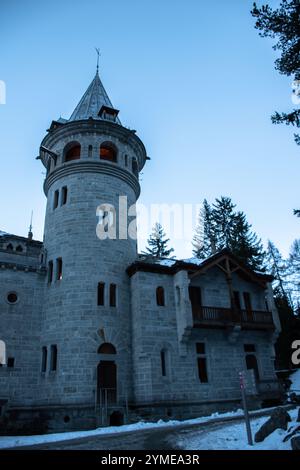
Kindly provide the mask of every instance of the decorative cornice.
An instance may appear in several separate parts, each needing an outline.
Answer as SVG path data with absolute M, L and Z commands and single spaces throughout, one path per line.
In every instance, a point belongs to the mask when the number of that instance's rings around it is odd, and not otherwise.
M 38 273 L 39 274 L 45 275 L 47 271 L 48 270 L 44 267 L 38 266 L 40 267 L 28 266 L 14 263 L 6 262 L 1 262 L 0 260 L 0 269 L 7 269 L 15 271 L 34 272 Z
M 47 196 L 49 189 L 53 183 L 62 178 L 71 175 L 81 173 L 99 173 L 115 177 L 125 182 L 130 186 L 131 186 L 137 198 L 139 197 L 140 191 L 140 186 L 136 177 L 128 171 L 115 164 L 107 162 L 88 160 L 76 160 L 78 161 L 65 163 L 50 173 L 46 178 L 44 184 L 44 191 L 46 196 Z

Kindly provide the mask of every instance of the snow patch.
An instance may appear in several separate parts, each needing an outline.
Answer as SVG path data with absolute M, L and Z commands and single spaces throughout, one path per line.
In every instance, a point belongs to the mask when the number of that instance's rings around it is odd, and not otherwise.
M 287 433 L 285 430 L 277 429 L 262 442 L 256 443 L 252 446 L 248 445 L 245 422 L 236 424 L 222 425 L 219 429 L 211 430 L 204 429 L 199 431 L 189 433 L 189 437 L 181 438 L 176 442 L 177 448 L 188 450 L 291 450 L 290 440 L 282 442 Z M 253 442 L 255 434 L 269 417 L 262 417 L 251 420 L 251 425 Z M 298 409 L 289 411 L 292 421 L 287 428 L 290 429 L 297 425 L 296 421 L 298 413 Z

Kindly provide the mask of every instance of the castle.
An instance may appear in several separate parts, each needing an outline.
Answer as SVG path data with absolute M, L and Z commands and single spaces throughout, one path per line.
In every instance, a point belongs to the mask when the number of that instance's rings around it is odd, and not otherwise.
M 59 119 L 52 122 L 41 144 L 39 158 L 46 169 L 44 188 L 47 201 L 43 242 L 34 241 L 31 230 L 26 238 L 0 231 L 0 339 L 6 347 L 5 361 L 0 368 L 0 420 L 11 426 L 42 422 L 47 430 L 67 430 L 130 422 L 139 419 L 176 418 L 180 419 L 240 407 L 240 371 L 247 371 L 255 402 L 278 398 L 279 388 L 274 369 L 274 343 L 281 328 L 273 299 L 270 276 L 251 271 L 225 249 L 202 262 L 196 259 L 184 260 L 157 259 L 138 255 L 135 237 L 122 236 L 112 237 L 106 236 L 112 228 L 119 234 L 122 230 L 118 215 L 120 197 L 126 196 L 128 206 L 133 207 L 140 194 L 139 174 L 148 159 L 145 148 L 135 131 L 123 126 L 103 86 L 98 71 L 69 119 Z M 127 217 L 128 226 L 134 215 L 132 211 Z

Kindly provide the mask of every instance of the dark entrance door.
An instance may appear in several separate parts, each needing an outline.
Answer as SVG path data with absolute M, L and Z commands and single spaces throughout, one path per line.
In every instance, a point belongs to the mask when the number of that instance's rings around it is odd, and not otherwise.
M 103 405 L 108 404 L 112 404 L 116 403 L 117 395 L 117 370 L 116 365 L 114 361 L 100 361 L 97 368 L 97 402 Z

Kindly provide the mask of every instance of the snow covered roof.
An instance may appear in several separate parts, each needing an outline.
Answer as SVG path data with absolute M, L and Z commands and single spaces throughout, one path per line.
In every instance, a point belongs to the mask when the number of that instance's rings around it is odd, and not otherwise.
M 11 234 L 8 233 L 0 230 L 0 236 L 6 236 Z

